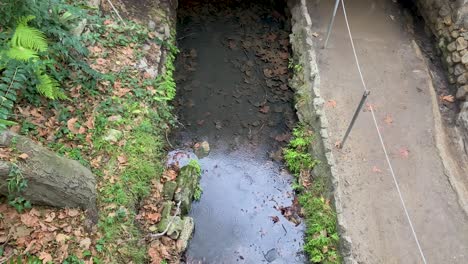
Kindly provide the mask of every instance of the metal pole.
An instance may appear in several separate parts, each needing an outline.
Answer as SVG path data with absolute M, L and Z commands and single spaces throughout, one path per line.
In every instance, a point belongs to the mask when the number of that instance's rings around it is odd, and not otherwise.
M 367 98 L 370 93 L 370 91 L 368 90 L 364 91 L 364 92 L 359 104 L 354 114 L 346 132 L 344 136 L 342 141 L 337 146 L 339 149 L 343 148 L 345 142 L 356 120 L 358 116 L 361 111 L 363 105 Z
M 327 35 L 323 48 L 325 49 L 327 45 L 331 32 L 332 27 L 334 23 L 335 18 L 340 0 L 336 0 L 333 12 L 330 23 L 328 27 Z

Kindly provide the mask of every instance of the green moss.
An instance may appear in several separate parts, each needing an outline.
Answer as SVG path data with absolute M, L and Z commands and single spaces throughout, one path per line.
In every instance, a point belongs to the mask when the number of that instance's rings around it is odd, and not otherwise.
M 299 201 L 303 209 L 306 226 L 306 233 L 304 249 L 312 263 L 341 263 L 341 259 L 338 253 L 338 246 L 339 238 L 336 227 L 336 215 L 330 201 L 325 198 L 328 191 L 325 178 L 320 175 L 316 175 L 311 179 L 313 184 L 303 186 L 296 181 L 295 188 L 298 193 Z M 309 149 L 314 139 L 313 132 L 301 123 L 293 132 L 293 137 L 284 152 L 284 157 L 289 170 L 296 176 L 298 182 L 300 175 L 310 175 L 311 170 L 319 163 L 310 153 Z

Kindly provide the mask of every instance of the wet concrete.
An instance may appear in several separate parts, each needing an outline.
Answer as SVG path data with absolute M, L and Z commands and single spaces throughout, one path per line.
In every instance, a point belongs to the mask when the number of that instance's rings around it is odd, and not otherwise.
M 187 263 L 305 263 L 302 248 L 303 225 L 288 221 L 281 213 L 280 209 L 292 205 L 294 197 L 290 186 L 294 178 L 283 168 L 282 163 L 271 159 L 279 160 L 278 152 L 290 137 L 290 132 L 296 121 L 292 103 L 293 93 L 287 84 L 290 73 L 288 69 L 289 49 L 289 22 L 281 9 L 275 10 L 265 8 L 261 4 L 243 3 L 236 1 L 221 1 L 209 3 L 190 1 L 180 1 L 178 15 L 178 45 L 181 51 L 176 63 L 178 92 L 175 104 L 180 121 L 183 125 L 174 135 L 174 141 L 183 147 L 189 147 L 204 139 L 210 143 L 211 153 L 200 161 L 203 170 L 201 181 L 203 192 L 201 200 L 193 204 L 191 215 L 195 221 L 195 232 L 186 255 Z

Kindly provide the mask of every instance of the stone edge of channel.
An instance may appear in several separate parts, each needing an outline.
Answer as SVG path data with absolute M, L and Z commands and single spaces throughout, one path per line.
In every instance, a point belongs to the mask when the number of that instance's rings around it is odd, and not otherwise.
M 312 150 L 313 155 L 322 161 L 314 170 L 315 175 L 325 175 L 330 179 L 331 191 L 330 196 L 332 197 L 337 215 L 337 219 L 338 231 L 340 235 L 340 252 L 343 258 L 343 262 L 347 264 L 353 264 L 357 263 L 354 258 L 352 252 L 353 246 L 347 230 L 347 224 L 344 217 L 342 207 L 342 194 L 339 183 L 340 178 L 335 167 L 335 161 L 327 130 L 328 126 L 328 121 L 324 110 L 323 109 L 324 100 L 320 95 L 320 79 L 312 32 L 311 30 L 312 22 L 308 12 L 305 0 L 288 0 L 288 6 L 291 12 L 292 34 L 291 32 L 290 39 L 295 61 L 293 61 L 303 67 L 298 72 L 296 72 L 290 83 L 296 94 L 296 108 L 298 117 L 300 121 L 310 125 L 314 131 L 319 131 L 321 140 L 317 140 L 313 145 Z

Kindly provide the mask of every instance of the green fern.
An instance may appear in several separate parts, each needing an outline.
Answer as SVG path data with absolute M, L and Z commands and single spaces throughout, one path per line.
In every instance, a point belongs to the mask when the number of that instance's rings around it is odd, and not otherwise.
M 9 48 L 0 55 L 0 60 L 7 62 L 1 63 L 0 68 L 2 71 L 2 78 L 0 82 L 0 131 L 7 126 L 15 123 L 7 120 L 12 112 L 13 106 L 16 101 L 16 93 L 18 89 L 22 87 L 27 78 L 22 74 L 16 78 L 18 72 L 23 68 L 29 67 L 37 80 L 36 88 L 39 93 L 50 99 L 64 99 L 68 97 L 61 91 L 59 83 L 52 77 L 45 73 L 45 66 L 41 63 L 40 52 L 46 52 L 48 49 L 46 38 L 43 32 L 35 28 L 28 26 L 28 22 L 35 18 L 34 16 L 25 16 L 18 20 L 16 28 L 12 37 L 8 44 Z M 21 62 L 23 67 L 16 66 L 13 74 L 6 66 L 12 61 L 17 61 Z
M 28 22 L 35 18 L 34 16 L 27 16 L 19 19 L 15 32 L 11 40 L 12 47 L 20 47 L 38 52 L 42 52 L 47 51 L 48 46 L 46 40 L 44 33 L 37 29 L 32 27 L 28 26 Z
M 33 50 L 21 47 L 11 47 L 7 52 L 6 54 L 9 58 L 22 61 L 27 61 L 30 59 L 38 59 L 39 57 L 37 53 Z
M 37 78 L 39 79 L 39 83 L 36 88 L 37 88 L 38 92 L 45 96 L 46 97 L 52 99 L 65 99 L 67 98 L 65 94 L 61 91 L 59 83 L 54 79 L 48 75 L 46 74 L 38 74 Z

